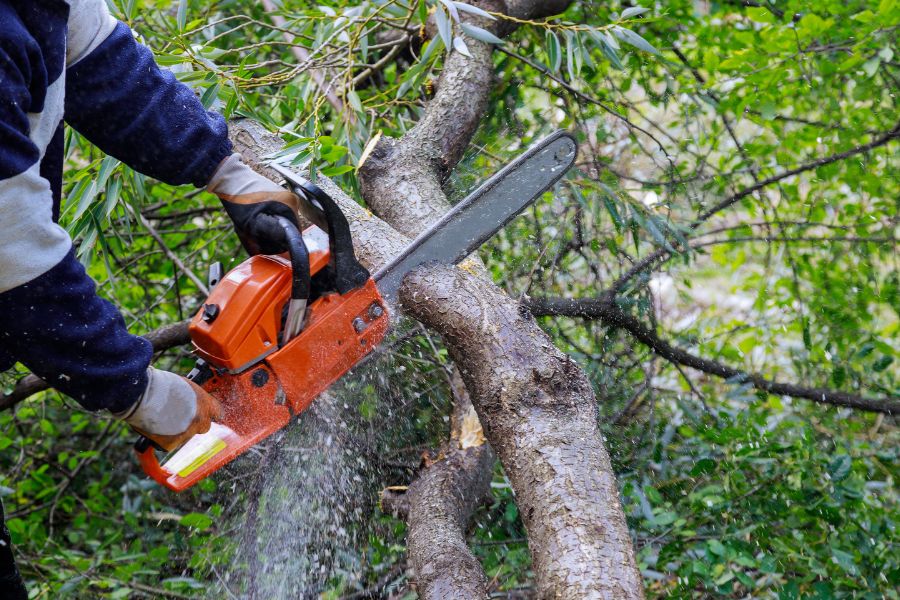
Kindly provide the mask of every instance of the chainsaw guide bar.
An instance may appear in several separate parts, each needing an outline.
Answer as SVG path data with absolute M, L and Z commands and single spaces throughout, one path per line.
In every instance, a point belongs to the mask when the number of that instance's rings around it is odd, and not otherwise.
M 389 328 L 388 305 L 394 302 L 405 275 L 421 265 L 434 262 L 458 264 L 564 176 L 575 160 L 578 148 L 572 136 L 560 130 L 539 141 L 480 186 L 416 238 L 402 253 L 371 277 L 355 257 L 348 223 L 335 202 L 315 185 L 281 166 L 276 169 L 326 230 L 314 225 L 301 232 L 285 230 L 290 252 L 278 256 L 254 255 L 223 276 L 217 263 L 210 268 L 211 293 L 188 327 L 199 363 L 188 377 L 221 402 L 224 412 L 207 433 L 195 435 L 160 465 L 153 442 L 143 437 L 134 445 L 142 468 L 155 481 L 177 492 L 191 487 L 289 423 L 319 395 L 363 359 L 381 342 Z

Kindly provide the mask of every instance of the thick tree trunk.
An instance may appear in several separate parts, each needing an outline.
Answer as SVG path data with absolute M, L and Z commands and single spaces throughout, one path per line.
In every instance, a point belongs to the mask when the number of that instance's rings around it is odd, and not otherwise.
M 528 535 L 539 593 L 543 598 L 639 598 L 643 595 L 640 575 L 635 565 L 630 536 L 621 510 L 616 482 L 597 424 L 598 415 L 592 387 L 577 364 L 557 349 L 529 314 L 496 287 L 456 268 L 434 267 L 411 274 L 401 289 L 401 301 L 423 323 L 441 332 L 470 392 L 487 436 L 511 482 Z

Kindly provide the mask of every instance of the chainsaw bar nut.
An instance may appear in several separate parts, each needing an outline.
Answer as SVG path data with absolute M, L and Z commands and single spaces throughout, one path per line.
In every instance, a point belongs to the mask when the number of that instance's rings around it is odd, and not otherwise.
M 352 325 L 356 333 L 360 333 L 365 330 L 367 324 L 361 317 L 357 317 L 352 320 Z

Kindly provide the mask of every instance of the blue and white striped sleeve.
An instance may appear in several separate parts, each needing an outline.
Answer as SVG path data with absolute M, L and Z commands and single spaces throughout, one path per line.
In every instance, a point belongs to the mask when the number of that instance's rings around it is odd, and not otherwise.
M 0 16 L 6 29 L 0 37 L 0 226 L 3 232 L 0 247 L 0 293 L 25 283 L 55 266 L 66 254 L 71 246 L 70 238 L 64 230 L 52 221 L 53 199 L 49 181 L 40 174 L 40 166 L 43 147 L 55 128 L 52 117 L 42 113 L 52 112 L 53 95 L 61 90 L 61 83 L 47 81 L 47 70 L 34 67 L 43 64 L 40 48 L 14 18 L 9 7 L 0 4 Z
M 232 152 L 223 116 L 205 110 L 194 92 L 175 78 L 173 74 L 158 67 L 150 50 L 136 42 L 130 29 L 122 23 L 114 23 L 110 28 L 110 18 L 103 0 L 84 0 L 81 4 L 73 2 L 69 31 L 80 31 L 74 50 L 70 45 L 67 74 L 65 117 L 68 123 L 103 150 L 141 172 L 171 184 L 192 183 L 199 187 L 205 186 L 220 162 Z

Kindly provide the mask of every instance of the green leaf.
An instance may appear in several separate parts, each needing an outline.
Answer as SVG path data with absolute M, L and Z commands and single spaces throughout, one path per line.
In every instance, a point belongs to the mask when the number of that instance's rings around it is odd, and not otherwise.
M 213 521 L 207 514 L 193 512 L 195 513 L 189 513 L 180 518 L 179 523 L 184 526 L 193 528 L 202 531 L 208 529 L 211 525 Z
M 185 29 L 186 22 L 187 4 L 187 0 L 180 0 L 178 5 L 176 18 L 179 31 L 183 32 Z
M 465 12 L 479 16 L 485 18 L 492 20 L 496 20 L 496 17 L 481 9 L 472 5 L 461 2 L 453 2 L 459 10 Z
M 618 26 L 614 26 L 612 29 L 613 33 L 618 39 L 646 52 L 651 53 L 655 55 L 659 55 L 658 50 L 646 40 L 638 34 L 628 29 Z
M 832 459 L 828 466 L 829 475 L 834 482 L 840 482 L 847 478 L 851 470 L 852 460 L 849 455 L 843 454 L 844 455 L 839 455 Z
M 445 46 L 448 50 L 453 47 L 452 28 L 451 24 L 445 12 L 440 7 L 435 10 L 435 19 L 439 34 L 444 43 Z
M 637 6 L 629 7 L 622 11 L 620 18 L 624 20 L 647 12 L 651 9 L 649 8 Z
M 553 72 L 558 72 L 562 62 L 562 54 L 560 42 L 557 35 L 552 30 L 547 30 L 545 37 L 545 49 L 548 55 L 548 60 L 550 68 Z
M 472 59 L 472 56 L 467 46 L 461 36 L 456 36 L 453 40 L 453 48 L 457 51 L 466 56 Z
M 450 0 L 439 0 L 447 9 L 452 19 L 457 22 L 460 22 L 460 16 L 455 3 Z
M 482 42 L 501 45 L 504 41 L 495 35 L 488 31 L 479 27 L 467 24 L 462 22 L 461 27 L 464 32 L 471 37 Z
M 356 112 L 361 113 L 363 112 L 363 107 L 360 99 L 356 91 L 352 90 L 347 93 L 347 99 L 350 105 Z
M 320 169 L 321 174 L 328 177 L 333 177 L 352 171 L 354 167 L 351 165 L 342 165 L 338 166 L 333 166 L 325 167 Z

